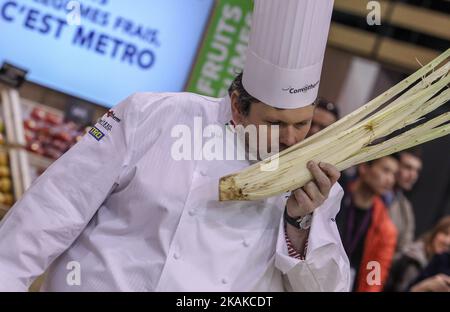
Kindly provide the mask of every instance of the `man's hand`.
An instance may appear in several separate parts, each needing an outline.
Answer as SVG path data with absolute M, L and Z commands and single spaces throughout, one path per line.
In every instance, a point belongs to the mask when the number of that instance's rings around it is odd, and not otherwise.
M 314 212 L 314 210 L 321 206 L 328 197 L 332 187 L 340 177 L 340 172 L 332 165 L 325 163 L 316 164 L 316 163 L 312 161 L 308 163 L 308 168 L 313 176 L 314 181 L 310 182 L 303 187 L 293 192 L 287 203 L 287 211 L 289 216 L 295 218 L 302 217 Z
M 308 167 L 314 179 L 314 181 L 307 184 L 303 187 L 293 192 L 287 202 L 287 212 L 290 217 L 295 218 L 302 217 L 314 212 L 314 210 L 321 206 L 328 197 L 331 189 L 340 177 L 340 172 L 332 165 L 324 163 L 318 164 L 312 161 L 308 163 Z M 309 233 L 309 231 L 303 231 L 296 228 L 289 224 L 286 224 L 286 233 L 293 246 L 298 253 L 304 254 L 305 248 Z

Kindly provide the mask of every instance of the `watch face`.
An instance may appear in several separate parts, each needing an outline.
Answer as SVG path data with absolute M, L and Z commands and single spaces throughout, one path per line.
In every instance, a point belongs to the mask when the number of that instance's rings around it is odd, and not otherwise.
M 303 229 L 309 229 L 311 227 L 312 215 L 305 215 L 307 216 L 303 217 L 300 223 L 300 227 Z

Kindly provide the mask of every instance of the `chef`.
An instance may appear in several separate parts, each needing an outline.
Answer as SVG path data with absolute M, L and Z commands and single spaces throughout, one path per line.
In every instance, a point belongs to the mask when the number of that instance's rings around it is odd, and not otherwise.
M 343 192 L 337 182 L 340 173 L 332 165 L 311 162 L 308 167 L 314 177 L 314 181 L 294 192 L 265 200 L 246 202 L 218 202 L 218 184 L 220 177 L 239 171 L 249 166 L 249 160 L 182 160 L 174 160 L 172 130 L 179 125 L 193 129 L 195 119 L 200 117 L 204 125 L 226 125 L 227 132 L 240 125 L 279 125 L 279 142 L 281 150 L 301 141 L 308 132 L 317 95 L 333 5 L 332 0 L 256 0 L 251 39 L 244 74 L 237 77 L 230 89 L 230 96 L 219 99 L 184 93 L 144 93 L 132 95 L 109 112 L 81 141 L 51 166 L 31 187 L 10 211 L 0 225 L 0 291 L 26 291 L 35 278 L 47 271 L 43 291 L 349 291 L 349 263 L 341 242 L 335 222 Z

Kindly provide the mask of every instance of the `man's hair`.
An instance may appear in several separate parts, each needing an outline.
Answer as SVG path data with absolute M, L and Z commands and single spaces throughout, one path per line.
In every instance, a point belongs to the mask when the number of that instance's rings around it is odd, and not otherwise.
M 229 88 L 228 91 L 230 98 L 234 91 L 236 91 L 238 95 L 238 103 L 240 110 L 240 111 L 243 115 L 248 116 L 251 106 L 252 103 L 256 103 L 260 102 L 260 101 L 249 94 L 245 89 L 242 82 L 243 73 L 239 73 L 236 77 Z
M 372 160 L 368 161 L 364 163 L 361 164 L 365 164 L 369 166 L 370 167 L 377 162 L 383 159 L 388 158 L 393 158 L 397 160 L 399 160 L 399 158 L 397 158 L 396 154 L 392 154 L 394 155 L 388 155 Z
M 316 100 L 316 107 L 324 110 L 327 111 L 333 115 L 338 121 L 339 118 L 339 111 L 336 105 L 332 102 L 327 100 L 327 99 L 320 97 Z
M 420 147 L 412 147 L 414 148 L 407 149 L 399 152 L 393 155 L 396 159 L 401 160 L 401 155 L 403 154 L 407 154 L 411 155 L 420 160 L 422 160 L 422 151 Z

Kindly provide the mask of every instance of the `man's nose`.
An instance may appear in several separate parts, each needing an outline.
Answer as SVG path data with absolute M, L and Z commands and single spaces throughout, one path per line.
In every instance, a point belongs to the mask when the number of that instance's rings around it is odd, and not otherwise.
M 290 147 L 291 146 L 296 144 L 297 142 L 295 130 L 293 126 L 288 126 L 286 127 L 280 131 L 280 143 L 281 143 Z

